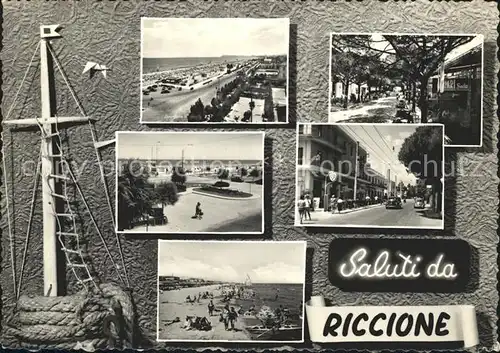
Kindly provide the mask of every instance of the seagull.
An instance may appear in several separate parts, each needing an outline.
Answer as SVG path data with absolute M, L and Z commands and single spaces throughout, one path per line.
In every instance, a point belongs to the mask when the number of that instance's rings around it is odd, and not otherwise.
M 104 65 L 102 65 L 94 62 L 88 61 L 90 62 L 87 62 L 84 69 L 82 73 L 83 74 L 89 71 L 90 71 L 90 77 L 92 78 L 94 75 L 96 71 L 101 71 L 105 79 L 106 77 L 107 79 L 106 75 L 108 70 L 111 70 Z

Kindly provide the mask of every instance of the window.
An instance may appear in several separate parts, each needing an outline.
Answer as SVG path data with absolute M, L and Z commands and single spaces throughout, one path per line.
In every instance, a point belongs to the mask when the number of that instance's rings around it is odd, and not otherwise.
M 303 147 L 299 147 L 298 152 L 298 165 L 302 165 L 303 163 Z
M 299 134 L 304 134 L 304 126 L 303 125 L 299 125 Z

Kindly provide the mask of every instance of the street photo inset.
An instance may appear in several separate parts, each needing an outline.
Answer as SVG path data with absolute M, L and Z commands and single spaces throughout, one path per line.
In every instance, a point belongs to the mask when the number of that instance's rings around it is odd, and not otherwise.
M 141 123 L 284 123 L 288 123 L 288 80 L 289 18 L 268 19 L 245 18 L 141 18 Z
M 117 170 L 117 231 L 137 233 L 236 233 L 261 234 L 263 230 L 263 194 L 264 132 L 116 132 Z
M 444 229 L 444 142 L 443 125 L 431 124 L 426 125 L 406 124 L 322 124 L 298 124 L 297 185 L 295 226 L 303 226 L 375 228 Z
M 331 38 L 330 97 L 329 122 L 342 123 L 403 123 L 416 124 L 439 123 L 445 126 L 445 145 L 453 147 L 482 147 L 483 35 L 472 35 L 375 34 L 343 34 L 333 33 Z
M 304 342 L 304 322 L 303 318 L 306 250 L 306 241 L 170 241 L 160 240 L 158 246 L 158 306 L 157 341 L 252 342 Z

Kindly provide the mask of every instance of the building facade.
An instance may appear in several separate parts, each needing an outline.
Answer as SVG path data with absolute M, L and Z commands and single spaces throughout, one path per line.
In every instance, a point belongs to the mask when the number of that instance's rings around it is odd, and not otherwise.
M 366 196 L 374 197 L 377 195 L 382 198 L 385 181 L 381 173 L 373 171 L 373 169 L 367 169 L 367 162 L 368 154 L 365 148 L 348 134 L 344 127 L 337 125 L 306 125 L 299 125 L 299 137 L 297 166 L 298 190 L 299 195 L 309 194 L 315 201 L 317 207 L 321 208 L 328 207 L 329 201 L 332 196 L 339 197 L 346 200 L 364 200 Z M 356 162 L 356 154 L 358 157 Z

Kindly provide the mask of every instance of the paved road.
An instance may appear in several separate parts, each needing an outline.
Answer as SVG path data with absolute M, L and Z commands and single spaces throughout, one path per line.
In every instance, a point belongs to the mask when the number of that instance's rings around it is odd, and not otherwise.
M 263 193 L 263 189 L 262 185 L 243 183 L 236 183 L 230 182 L 230 188 L 238 189 L 242 191 L 250 193 L 257 197 L 250 199 L 229 200 L 191 193 L 189 188 L 187 192 L 179 194 L 179 201 L 174 205 L 169 205 L 164 208 L 164 213 L 168 219 L 168 224 L 148 227 L 147 232 L 145 226 L 138 226 L 129 231 L 135 232 L 168 233 L 229 232 L 243 233 L 248 232 L 254 233 L 263 231 L 262 221 L 263 217 L 262 201 Z M 201 207 L 204 214 L 202 219 L 192 219 L 197 202 L 201 202 Z
M 403 209 L 386 209 L 384 205 L 376 206 L 375 207 L 344 214 L 335 213 L 321 214 L 324 212 L 312 213 L 312 222 L 306 222 L 311 224 L 337 225 L 344 226 L 350 225 L 355 226 L 404 227 L 438 229 L 442 228 L 442 220 L 427 218 L 424 214 L 424 210 L 420 209 L 414 209 L 413 200 L 409 200 L 403 204 Z
M 369 104 L 357 108 L 339 111 L 331 111 L 329 117 L 329 122 L 356 122 L 360 123 L 364 122 L 369 123 L 390 123 L 393 121 L 390 119 L 396 116 L 396 97 L 388 97 L 384 98 L 381 98 Z
M 143 103 L 142 122 L 187 122 L 187 116 L 190 112 L 190 108 L 200 97 L 204 105 L 210 105 L 212 99 L 216 94 L 216 87 L 225 85 L 233 80 L 237 75 L 237 71 L 218 80 L 215 80 L 190 92 L 189 88 L 185 88 L 181 91 L 172 90 L 170 94 L 160 94 L 160 89 L 156 92 L 151 92 L 148 96 L 142 95 Z

